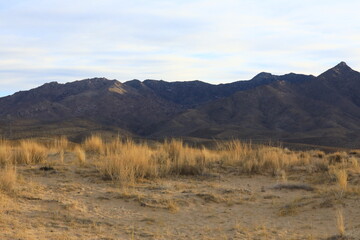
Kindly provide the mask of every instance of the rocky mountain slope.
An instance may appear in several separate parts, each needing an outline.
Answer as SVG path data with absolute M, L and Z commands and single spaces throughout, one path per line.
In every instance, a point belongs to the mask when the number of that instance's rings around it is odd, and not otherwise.
M 344 63 L 340 64 L 311 80 L 294 82 L 281 80 L 246 91 L 239 91 L 229 97 L 210 102 L 194 109 L 190 109 L 174 118 L 154 134 L 158 136 L 170 135 L 181 136 L 205 137 L 209 138 L 216 137 L 220 138 L 237 137 L 248 139 L 269 139 L 285 141 L 337 146 L 347 146 L 356 147 L 360 139 L 360 106 L 359 102 L 360 84 L 360 74 L 350 68 Z
M 91 130 L 114 131 L 145 137 L 158 137 L 181 136 L 204 138 L 215 138 L 270 139 L 291 142 L 335 146 L 357 147 L 360 141 L 360 73 L 351 69 L 346 63 L 342 62 L 317 77 L 292 73 L 280 76 L 273 75 L 269 73 L 261 73 L 250 80 L 224 84 L 214 85 L 199 81 L 181 82 L 170 82 L 151 80 L 140 81 L 134 80 L 123 83 L 102 78 L 89 79 L 63 84 L 49 83 L 35 89 L 16 93 L 8 97 L 0 98 L 0 133 L 6 137 L 21 132 L 29 136 L 47 129 L 43 134 L 60 133 L 62 128 L 72 129 L 72 134 Z
M 14 95 L 0 99 L 0 117 L 4 123 L 11 121 L 15 124 L 19 121 L 31 121 L 31 125 L 43 126 L 60 123 L 67 122 L 71 125 L 72 121 L 76 126 L 79 121 L 86 122 L 85 127 L 89 124 L 97 124 L 95 128 L 110 130 L 117 127 L 131 133 L 142 135 L 152 124 L 167 120 L 181 110 L 181 107 L 163 99 L 155 94 L 145 86 L 141 89 L 136 89 L 125 85 L 115 80 L 109 80 L 102 78 L 95 78 L 63 84 L 59 84 L 55 82 L 45 84 L 42 86 L 32 90 L 15 93 Z

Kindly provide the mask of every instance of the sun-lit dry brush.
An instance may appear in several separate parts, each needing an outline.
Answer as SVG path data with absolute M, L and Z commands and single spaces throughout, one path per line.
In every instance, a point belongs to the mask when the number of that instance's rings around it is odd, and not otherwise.
M 0 140 L 0 166 L 4 166 L 10 164 L 12 160 L 12 150 L 10 145 L 5 141 Z
M 218 141 L 212 148 L 198 147 L 192 147 L 180 140 L 173 139 L 164 141 L 163 143 L 149 144 L 146 142 L 136 142 L 131 139 L 122 139 L 118 138 L 112 141 L 104 141 L 98 136 L 91 136 L 84 141 L 82 147 L 91 158 L 90 164 L 94 164 L 105 179 L 109 179 L 123 183 L 134 183 L 138 179 L 149 179 L 160 178 L 175 175 L 202 175 L 207 173 L 223 171 L 230 168 L 232 172 L 236 171 L 239 174 L 268 174 L 276 176 L 284 182 L 287 182 L 287 174 L 301 170 L 310 173 L 316 172 L 333 173 L 335 169 L 345 168 L 355 170 L 358 166 L 358 158 L 343 153 L 339 154 L 326 154 L 321 151 L 291 151 L 287 149 L 265 145 L 258 145 L 249 143 L 245 143 L 237 140 L 223 141 Z M 343 179 L 340 184 L 344 190 L 347 189 Z M 82 159 L 85 154 L 81 154 L 77 153 L 78 158 Z M 79 148 L 75 148 L 77 152 L 79 152 Z
M 41 163 L 45 161 L 47 156 L 48 150 L 44 145 L 40 144 L 35 141 L 29 140 L 22 140 L 19 145 L 14 148 L 13 153 L 14 161 L 15 163 L 24 164 L 34 164 Z
M 81 165 L 85 164 L 86 160 L 86 153 L 84 149 L 80 146 L 75 146 L 74 150 L 73 150 L 77 159 L 77 162 Z
M 89 136 L 91 137 L 86 138 L 82 145 L 85 150 L 91 153 L 96 153 L 101 154 L 104 152 L 105 148 L 104 142 L 103 141 L 101 137 L 96 135 Z
M 266 173 L 270 173 L 274 175 L 281 173 L 282 170 L 287 170 L 294 166 L 304 165 L 309 164 L 310 158 L 300 153 L 296 153 L 282 148 L 260 145 L 255 145 L 243 143 L 237 140 L 220 142 L 217 152 L 223 164 L 228 165 L 237 166 L 240 172 L 253 174 Z
M 100 160 L 97 165 L 99 169 L 104 175 L 105 177 L 122 182 L 133 182 L 137 179 L 142 178 L 151 178 L 164 177 L 170 175 L 193 175 L 200 174 L 205 170 L 206 157 L 203 149 L 197 149 L 188 147 L 181 141 L 175 140 L 167 141 L 162 144 L 157 144 L 154 146 L 150 146 L 145 143 L 136 143 L 129 139 L 124 140 L 116 140 L 105 146 L 105 154 L 99 156 Z
M 35 140 L 21 140 L 17 142 L 0 141 L 0 166 L 11 164 L 40 164 L 45 162 L 49 153 L 54 152 L 58 154 L 60 162 L 64 161 L 65 152 L 73 152 L 78 162 L 82 164 L 86 162 L 95 166 L 106 178 L 123 182 L 131 182 L 141 178 L 155 178 L 173 175 L 201 175 L 207 172 L 230 168 L 234 169 L 240 174 L 269 174 L 280 177 L 285 181 L 287 177 L 287 173 L 301 169 L 310 172 L 329 172 L 337 178 L 342 189 L 346 191 L 346 171 L 355 172 L 359 170 L 359 159 L 357 154 L 348 154 L 344 152 L 326 154 L 321 151 L 292 151 L 283 148 L 245 143 L 238 140 L 218 141 L 212 148 L 198 147 L 192 147 L 180 140 L 173 139 L 158 143 L 136 142 L 129 138 L 123 139 L 117 138 L 105 142 L 99 135 L 92 135 L 84 140 L 82 144 L 71 143 L 64 137 L 55 138 L 50 144 L 44 144 Z
M 313 211 L 318 213 L 328 209 L 344 209 L 341 213 L 334 214 L 328 222 L 334 225 L 333 239 L 340 239 L 352 234 L 354 227 L 350 219 L 348 206 L 360 195 L 358 185 L 360 179 L 358 151 L 326 153 L 318 150 L 304 151 L 297 151 L 284 148 L 243 142 L 238 140 L 215 141 L 205 147 L 198 143 L 189 143 L 179 139 L 170 139 L 162 141 L 150 141 L 127 138 L 102 138 L 98 135 L 91 135 L 80 142 L 74 143 L 63 137 L 51 139 L 29 139 L 13 141 L 0 140 L 0 208 L 7 202 L 15 202 L 17 208 L 22 204 L 33 207 L 42 205 L 55 206 L 57 210 L 50 213 L 34 210 L 60 225 L 73 224 L 82 224 L 82 220 L 77 220 L 77 213 L 92 214 L 86 210 L 105 205 L 109 208 L 101 209 L 101 214 L 125 210 L 118 207 L 123 201 L 136 208 L 136 212 L 154 211 L 158 214 L 167 214 L 179 216 L 200 206 L 205 217 L 213 220 L 222 214 L 232 214 L 233 208 L 244 214 L 244 208 L 258 208 L 267 212 L 267 217 L 275 218 L 280 222 L 303 217 Z M 244 228 L 240 228 L 238 223 L 234 233 L 251 238 L 256 232 L 250 223 L 244 221 Z M 258 236 L 275 236 L 270 227 L 264 224 Z M 5 217 L 11 227 L 11 218 L 5 214 L 11 212 L 8 204 L 0 212 L 0 217 Z M 214 235 L 223 230 L 225 235 L 230 234 L 219 227 L 219 231 L 213 231 Z M 93 218 L 85 222 L 101 221 Z M 135 230 L 135 236 L 141 236 Z M 16 214 L 21 215 L 20 209 Z M 338 232 L 334 231 L 337 225 Z
M 334 178 L 337 183 L 339 189 L 342 193 L 354 190 L 354 186 L 348 188 L 349 180 L 349 174 L 359 173 L 359 156 L 355 149 L 353 154 L 342 152 L 326 154 L 321 151 L 291 151 L 287 149 L 265 145 L 259 145 L 242 142 L 238 140 L 218 141 L 212 147 L 208 148 L 202 146 L 192 147 L 180 140 L 174 139 L 149 144 L 147 141 L 137 142 L 129 138 L 116 138 L 112 140 L 104 141 L 99 135 L 92 135 L 84 140 L 81 144 L 70 143 L 66 137 L 55 138 L 47 144 L 34 140 L 23 140 L 12 142 L 1 140 L 0 145 L 0 167 L 11 166 L 18 164 L 44 164 L 47 160 L 48 154 L 54 152 L 58 155 L 59 163 L 64 163 L 65 153 L 73 154 L 72 159 L 76 159 L 77 163 L 83 166 L 94 166 L 105 179 L 110 179 L 121 184 L 135 183 L 138 179 L 153 179 L 181 175 L 203 175 L 209 173 L 219 173 L 229 171 L 239 174 L 262 174 L 275 176 L 283 182 L 287 181 L 289 173 L 300 171 L 305 171 L 309 173 L 316 173 L 323 172 Z
M 7 193 L 10 193 L 14 191 L 17 181 L 17 174 L 16 167 L 12 166 L 8 166 L 0 170 L 0 191 Z

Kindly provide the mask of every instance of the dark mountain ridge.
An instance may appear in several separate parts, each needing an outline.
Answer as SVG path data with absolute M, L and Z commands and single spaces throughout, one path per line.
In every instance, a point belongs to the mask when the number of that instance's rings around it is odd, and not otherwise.
M 360 74 L 342 62 L 318 76 L 296 74 L 292 73 L 279 76 L 264 72 L 257 75 L 251 80 L 215 85 L 199 81 L 179 82 L 171 82 L 152 80 L 133 80 L 122 83 L 116 80 L 108 80 L 104 78 L 87 79 L 64 84 L 54 82 L 45 84 L 32 90 L 19 92 L 7 97 L 0 98 L 0 134 L 10 138 L 9 125 L 14 126 L 12 132 L 17 132 L 19 137 L 37 135 L 60 134 L 63 122 L 69 130 L 64 133 L 73 135 L 93 131 L 117 131 L 144 137 L 160 137 L 181 136 L 201 138 L 218 138 L 271 139 L 281 141 L 345 147 L 358 147 L 360 141 Z M 40 133 L 45 128 L 46 132 Z
M 232 137 L 250 139 L 270 139 L 284 141 L 340 146 L 358 147 L 360 134 L 360 108 L 359 104 L 360 82 L 360 74 L 350 68 L 344 63 L 340 64 L 322 74 L 310 81 L 284 81 L 280 80 L 245 91 L 239 91 L 228 97 L 211 102 L 195 109 L 189 110 L 177 116 L 155 133 L 156 136 L 172 135 L 181 136 L 227 138 Z
M 196 80 L 195 81 L 175 82 L 168 82 L 161 80 L 146 80 L 141 83 L 152 90 L 158 95 L 165 99 L 175 103 L 189 107 L 193 107 L 210 101 L 229 96 L 238 91 L 242 91 L 254 88 L 258 86 L 269 84 L 280 80 L 292 82 L 298 82 L 311 80 L 315 78 L 314 76 L 310 75 L 294 74 L 294 73 L 278 76 L 267 73 L 260 73 L 250 80 L 237 81 L 232 83 L 214 85 L 204 82 Z M 133 80 L 123 84 L 137 88 L 141 87 L 139 80 Z

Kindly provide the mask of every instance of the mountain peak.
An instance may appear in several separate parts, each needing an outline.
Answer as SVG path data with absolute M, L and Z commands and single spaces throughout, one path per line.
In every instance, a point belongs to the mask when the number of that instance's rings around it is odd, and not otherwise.
M 254 77 L 254 78 L 263 77 L 269 77 L 274 76 L 270 73 L 266 72 L 261 72 Z
M 347 65 L 346 62 L 343 61 L 341 62 L 332 68 L 328 70 L 320 75 L 319 74 L 319 78 L 335 78 L 340 76 L 346 74 L 354 72 L 354 70 Z
M 347 62 L 342 61 L 333 68 L 335 70 L 353 70 L 345 63 Z
M 335 66 L 349 66 L 345 63 L 347 62 L 341 61 L 340 63 Z
M 259 81 L 259 80 L 261 81 L 265 79 L 268 79 L 276 77 L 270 73 L 266 72 L 262 72 L 258 74 L 251 79 L 252 80 Z
M 83 80 L 79 80 L 81 81 L 91 83 L 107 82 L 112 81 L 104 77 L 94 77 L 92 78 L 88 78 Z

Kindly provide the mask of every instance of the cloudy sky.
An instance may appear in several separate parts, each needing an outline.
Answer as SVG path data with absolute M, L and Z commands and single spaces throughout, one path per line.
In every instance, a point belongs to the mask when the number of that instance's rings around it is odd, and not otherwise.
M 50 81 L 64 82 L 93 77 L 103 77 L 124 81 L 132 79 L 163 79 L 169 81 L 201 80 L 212 83 L 222 83 L 252 78 L 256 74 L 263 71 L 279 74 L 294 72 L 317 75 L 341 61 L 346 61 L 353 69 L 360 70 L 360 1 L 355 0 L 180 0 L 23 0 L 0 0 L 0 97 L 20 90 L 25 90 Z

